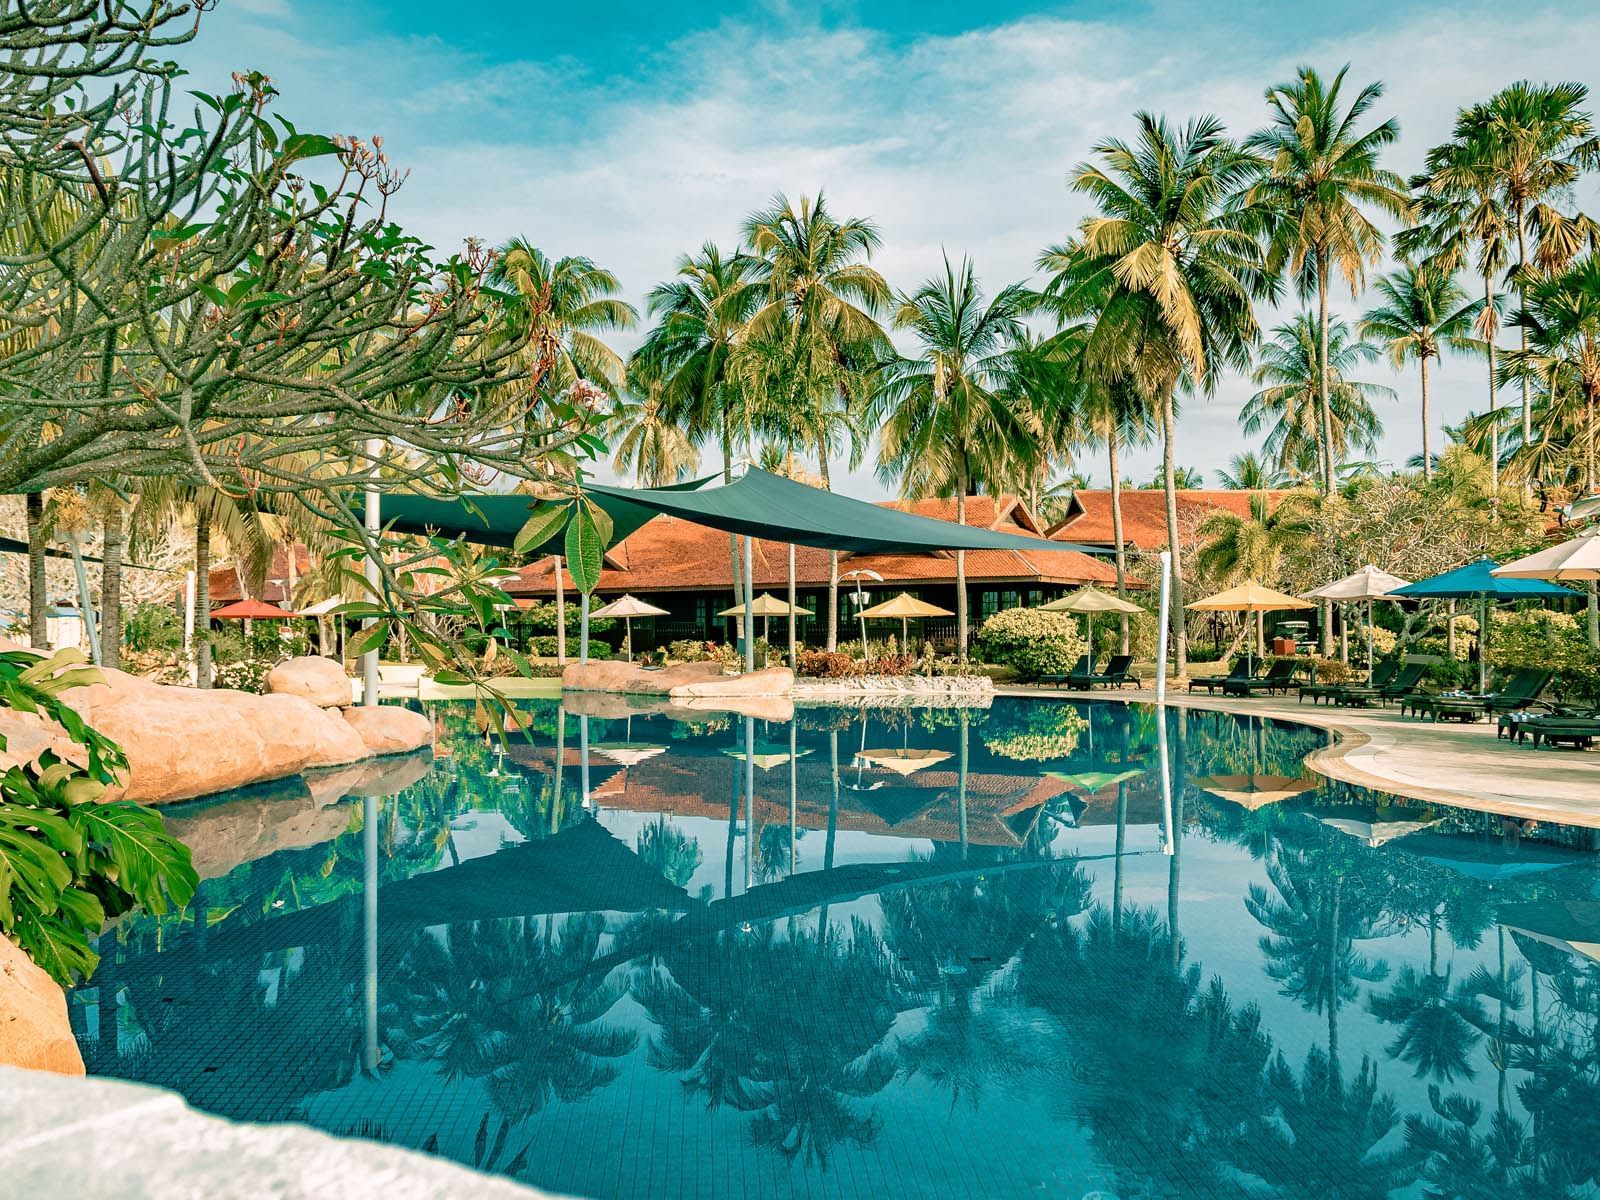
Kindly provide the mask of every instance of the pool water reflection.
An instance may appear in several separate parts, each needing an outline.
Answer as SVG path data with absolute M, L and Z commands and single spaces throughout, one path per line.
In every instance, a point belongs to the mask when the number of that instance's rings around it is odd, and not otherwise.
M 168 810 L 208 878 L 183 917 L 132 916 L 102 937 L 100 973 L 72 996 L 72 1018 L 90 1071 L 172 1086 L 200 1107 L 243 1120 L 292 1120 L 438 1153 L 562 1193 L 599 1197 L 760 1196 L 1586 1196 L 1600 1167 L 1600 873 L 1588 833 L 1397 800 L 1316 777 L 1301 765 L 1327 734 L 1235 715 L 1039 700 L 997 700 L 988 709 L 801 709 L 791 723 L 712 712 L 579 717 L 550 702 L 522 708 L 522 730 L 502 746 L 470 705 L 433 708 L 442 757 Z

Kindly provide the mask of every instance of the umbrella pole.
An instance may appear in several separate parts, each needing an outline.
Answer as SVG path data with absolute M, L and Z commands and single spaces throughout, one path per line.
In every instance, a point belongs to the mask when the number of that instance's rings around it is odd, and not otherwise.
M 908 642 L 909 644 L 909 622 L 908 618 L 902 617 L 902 640 L 901 651 L 903 655 L 909 655 Z

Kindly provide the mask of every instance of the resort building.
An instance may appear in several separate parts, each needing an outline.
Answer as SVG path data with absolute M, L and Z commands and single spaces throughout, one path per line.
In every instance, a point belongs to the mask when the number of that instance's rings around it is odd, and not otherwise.
M 609 549 L 596 593 L 600 602 L 627 593 L 667 610 L 669 616 L 634 621 L 635 644 L 647 646 L 679 639 L 726 640 L 733 636 L 733 620 L 717 615 L 736 603 L 729 534 L 668 516 L 661 515 Z M 1111 589 L 1117 580 L 1112 562 L 1073 550 L 1053 548 L 1044 526 L 1015 495 L 969 497 L 965 504 L 967 525 L 1040 539 L 1038 553 L 1003 550 L 970 550 L 965 555 L 969 619 L 974 630 L 989 616 L 1002 609 L 1041 604 L 1088 583 Z M 854 637 L 857 581 L 868 605 L 902 592 L 954 612 L 956 605 L 956 553 L 839 554 L 839 638 Z M 799 546 L 794 550 L 797 603 L 810 615 L 801 619 L 798 637 L 812 645 L 825 642 L 829 552 Z M 754 590 L 786 598 L 790 546 L 758 539 L 753 548 Z M 522 569 L 505 591 L 521 600 L 547 601 L 555 597 L 554 559 L 547 557 Z M 955 521 L 953 499 L 884 503 L 920 516 Z M 941 644 L 955 641 L 955 618 L 929 620 L 919 635 Z M 577 598 L 569 577 L 564 581 L 570 598 Z M 782 618 L 771 623 L 776 641 Z
M 1076 489 L 1070 497 L 1067 514 L 1048 530 L 1051 538 L 1083 545 L 1112 548 L 1115 542 L 1110 489 Z M 1124 542 L 1129 553 L 1154 552 L 1168 547 L 1164 491 L 1157 489 L 1124 489 L 1120 492 Z M 1247 517 L 1256 491 L 1225 489 L 1183 489 L 1176 492 L 1180 538 L 1186 545 L 1195 539 L 1198 528 L 1213 512 L 1226 511 Z M 1274 508 L 1289 493 L 1285 490 L 1266 490 L 1269 508 Z

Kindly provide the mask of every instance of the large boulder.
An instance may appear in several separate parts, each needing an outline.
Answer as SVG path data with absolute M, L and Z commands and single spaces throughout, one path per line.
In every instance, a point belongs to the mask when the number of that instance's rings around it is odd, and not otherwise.
M 676 687 L 722 678 L 722 665 L 708 662 L 676 664 L 662 669 L 648 669 L 626 662 L 608 660 L 569 664 L 562 673 L 563 690 L 621 693 L 644 695 L 667 695 Z
M 404 708 L 390 705 L 352 707 L 344 711 L 344 719 L 357 731 L 370 753 L 378 755 L 404 753 L 433 745 L 433 726 L 431 720 L 423 714 Z
M 322 707 L 346 707 L 352 703 L 352 683 L 340 664 L 329 658 L 318 656 L 302 656 L 289 659 L 272 668 L 266 679 L 267 691 L 271 693 L 298 696 Z
M 63 694 L 92 727 L 119 744 L 130 762 L 126 780 L 111 793 L 149 804 L 192 798 L 298 774 L 308 766 L 350 762 L 365 755 L 340 727 L 339 719 L 304 698 L 286 695 L 257 695 L 223 689 L 201 690 L 160 684 L 108 669 L 102 683 Z
M 344 766 L 370 757 L 371 752 L 361 734 L 344 719 L 340 709 L 311 708 L 315 709 L 315 718 L 297 709 L 305 726 L 312 751 L 306 764 L 307 768 L 318 768 Z M 280 699 L 298 699 L 293 696 Z
M 0 1064 L 79 1076 L 86 1074 L 83 1061 L 69 1024 L 65 994 L 59 985 L 9 940 L 0 935 Z
M 787 696 L 793 688 L 794 676 L 792 671 L 785 667 L 769 667 L 733 676 L 719 675 L 715 677 L 674 683 L 667 693 L 674 699 L 690 698 L 777 697 Z

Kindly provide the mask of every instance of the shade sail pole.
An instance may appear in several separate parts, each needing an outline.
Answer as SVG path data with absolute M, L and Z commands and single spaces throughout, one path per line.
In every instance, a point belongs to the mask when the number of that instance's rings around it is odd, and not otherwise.
M 1156 660 L 1156 704 L 1165 704 L 1166 682 L 1166 661 L 1169 630 L 1171 552 L 1163 549 L 1159 556 L 1159 609 L 1158 642 Z M 1164 751 L 1165 742 L 1163 737 L 1162 746 Z
M 789 607 L 788 622 L 788 650 L 789 664 L 792 670 L 796 665 L 797 653 L 797 624 L 796 551 L 795 544 L 790 543 L 788 549 L 788 590 L 787 599 Z
M 744 663 L 746 672 L 754 671 L 753 592 L 753 539 L 747 534 L 744 538 L 743 570 L 743 599 L 744 615 L 743 619 Z

